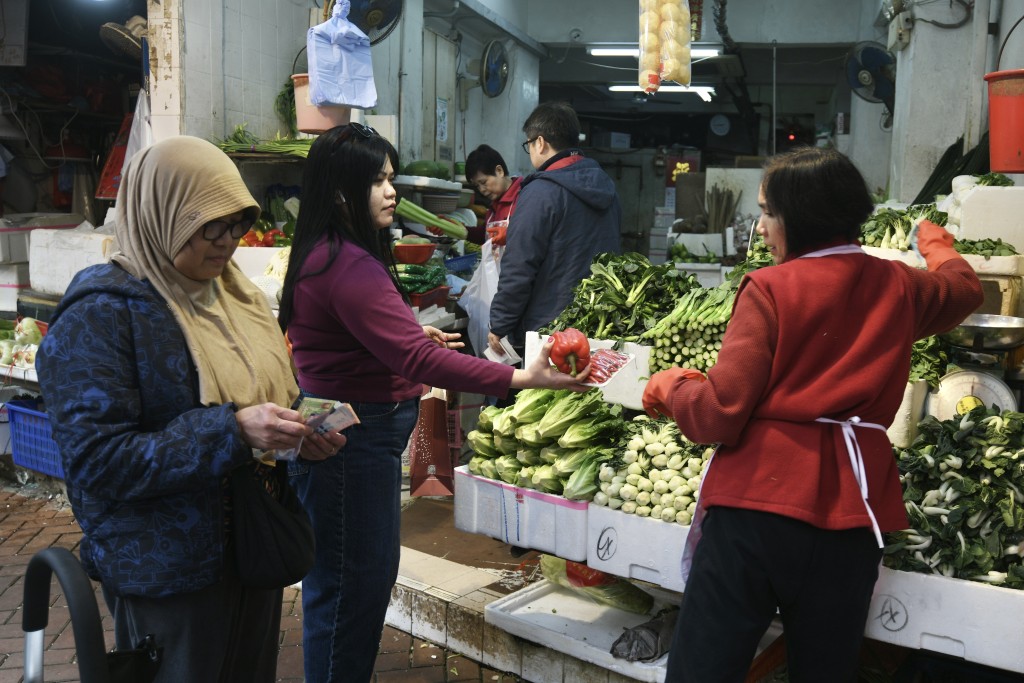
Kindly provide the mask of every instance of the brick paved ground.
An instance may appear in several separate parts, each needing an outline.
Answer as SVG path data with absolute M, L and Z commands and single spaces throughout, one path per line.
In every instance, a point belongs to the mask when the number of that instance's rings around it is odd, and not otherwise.
M 77 553 L 81 532 L 63 498 L 31 486 L 23 487 L 7 483 L 0 485 L 0 683 L 19 683 L 22 679 L 24 660 L 24 636 L 21 628 L 23 579 L 27 563 L 36 552 L 49 547 L 62 547 Z M 387 626 L 383 635 L 373 683 L 444 683 L 448 682 L 515 683 L 518 677 L 493 671 L 461 656 Z M 58 584 L 51 586 L 51 605 L 45 639 L 44 670 L 46 680 L 55 683 L 79 680 L 69 613 Z M 298 589 L 286 589 L 284 593 L 278 680 L 296 683 L 302 682 L 301 599 Z M 97 597 L 108 647 L 113 646 L 112 621 L 97 590 Z

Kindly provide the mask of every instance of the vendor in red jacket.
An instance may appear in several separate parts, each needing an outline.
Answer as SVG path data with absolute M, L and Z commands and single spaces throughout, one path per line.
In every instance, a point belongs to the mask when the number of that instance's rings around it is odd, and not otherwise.
M 882 552 L 882 533 L 907 528 L 897 467 L 886 431 L 900 406 L 908 377 L 912 342 L 953 328 L 982 303 L 981 284 L 970 266 L 952 248 L 953 236 L 927 220 L 919 226 L 917 240 L 927 271 L 867 255 L 858 244 L 859 228 L 874 208 L 864 181 L 852 162 L 835 150 L 804 148 L 774 157 L 766 165 L 758 198 L 762 213 L 757 228 L 777 265 L 749 273 L 741 284 L 717 362 L 707 375 L 679 367 L 654 374 L 644 394 L 644 407 L 673 417 L 683 434 L 694 442 L 720 444 L 705 475 L 682 566 L 689 573 L 669 659 L 666 681 L 743 681 L 759 641 L 778 610 L 784 624 L 790 681 L 855 681 L 866 618 Z
M 510 175 L 507 164 L 499 152 L 486 144 L 481 144 L 467 156 L 465 169 L 467 178 L 480 194 L 490 201 L 490 207 L 484 219 L 483 227 L 468 227 L 467 241 L 482 245 L 489 238 L 496 247 L 505 245 L 508 221 L 519 192 L 521 177 Z M 431 233 L 439 235 L 443 234 L 441 230 L 427 227 Z

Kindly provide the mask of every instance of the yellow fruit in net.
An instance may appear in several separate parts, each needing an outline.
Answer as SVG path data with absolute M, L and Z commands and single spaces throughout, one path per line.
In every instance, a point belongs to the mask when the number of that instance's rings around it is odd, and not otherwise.
M 685 61 L 689 62 L 689 48 L 678 41 L 674 39 L 669 39 L 662 42 L 660 49 L 663 61 L 673 59 L 681 62 Z
M 654 70 L 641 70 L 638 79 L 638 86 L 645 92 L 651 93 L 657 91 L 660 84 L 660 77 L 658 71 Z
M 640 68 L 641 71 L 660 71 L 661 59 L 660 52 L 655 50 L 656 51 L 647 51 L 641 52 L 639 60 Z
M 641 12 L 650 11 L 659 11 L 662 1 L 663 0 L 640 0 L 639 4 L 639 8 Z
M 662 52 L 662 42 L 656 29 L 648 32 L 641 31 L 639 43 L 639 48 L 641 53 L 653 52 L 659 54 Z
M 671 71 L 667 70 L 670 64 L 666 63 L 663 75 L 663 80 L 670 80 L 682 85 L 689 85 L 691 78 L 690 66 L 689 62 L 682 63 L 678 62 L 671 63 Z
M 668 21 L 689 23 L 689 12 L 681 7 L 678 0 L 669 0 L 661 4 L 659 12 L 662 19 Z
M 651 10 L 651 11 L 642 12 L 639 17 L 639 25 L 640 33 L 656 31 L 660 25 L 661 19 L 660 14 L 656 11 Z
M 660 38 L 663 43 L 669 40 L 679 40 L 679 37 L 685 37 L 689 27 L 672 21 L 663 21 L 659 27 L 658 32 Z

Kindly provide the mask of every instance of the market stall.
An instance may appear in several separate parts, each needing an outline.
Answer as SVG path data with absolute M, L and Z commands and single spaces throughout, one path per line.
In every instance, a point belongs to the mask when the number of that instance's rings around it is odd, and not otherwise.
M 638 411 L 647 376 L 660 369 L 679 365 L 704 370 L 714 364 L 741 274 L 770 263 L 755 239 L 745 259 L 719 287 L 706 287 L 673 263 L 657 266 L 635 254 L 599 257 L 575 293 L 576 299 L 546 332 L 573 327 L 586 332 L 588 353 L 615 347 L 629 359 L 599 391 L 577 396 L 537 390 L 523 391 L 509 409 L 485 408 L 476 429 L 466 436 L 474 457 L 456 471 L 455 527 L 550 554 L 610 577 L 634 581 L 663 604 L 684 589 L 678 571 L 702 472 L 714 445 L 688 443 L 670 421 L 650 419 Z M 1016 646 L 1024 632 L 1012 617 L 1024 583 L 1024 516 L 1019 505 L 1024 473 L 1016 461 L 1023 449 L 1019 380 L 1024 323 L 1018 294 L 1024 261 L 1002 231 L 989 232 L 961 223 L 947 226 L 960 236 L 955 245 L 988 286 L 981 312 L 947 335 L 918 341 L 903 407 L 890 431 L 905 488 L 904 498 L 914 529 L 890 534 L 865 633 L 870 639 L 913 651 L 945 656 L 995 676 L 1024 669 Z M 564 592 L 548 580 L 488 606 L 484 619 L 509 631 L 638 680 L 656 680 L 664 659 L 641 663 L 611 656 L 609 647 L 622 630 L 637 627 L 657 611 L 639 615 Z M 947 214 L 932 206 L 879 209 L 861 229 L 870 254 L 923 267 L 906 237 L 919 214 L 945 225 Z M 1018 203 L 1020 187 L 994 187 L 983 192 L 1001 191 L 986 219 L 995 227 Z M 527 363 L 539 349 L 539 335 L 533 333 L 527 343 Z

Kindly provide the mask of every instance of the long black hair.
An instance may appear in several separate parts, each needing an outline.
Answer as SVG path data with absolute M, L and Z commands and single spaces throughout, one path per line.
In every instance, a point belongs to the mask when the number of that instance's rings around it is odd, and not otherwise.
M 297 221 L 282 293 L 278 319 L 282 329 L 286 330 L 294 310 L 294 294 L 296 285 L 300 279 L 322 273 L 331 267 L 343 243 L 348 241 L 362 248 L 383 264 L 398 289 L 397 275 L 390 245 L 390 231 L 377 227 L 370 212 L 369 199 L 372 187 L 389 159 L 394 170 L 399 168 L 398 153 L 390 142 L 371 129 L 356 123 L 333 128 L 320 135 L 311 145 L 304 169 L 300 211 Z M 324 239 L 328 242 L 329 254 L 324 266 L 315 272 L 302 272 L 305 262 L 312 251 Z
M 872 212 L 874 207 L 865 181 L 855 165 L 844 155 L 832 148 L 802 147 L 771 157 L 766 163 L 762 180 L 762 185 L 768 209 L 780 218 L 785 232 L 787 253 L 794 256 L 840 240 L 855 242 L 860 233 L 860 227 Z

